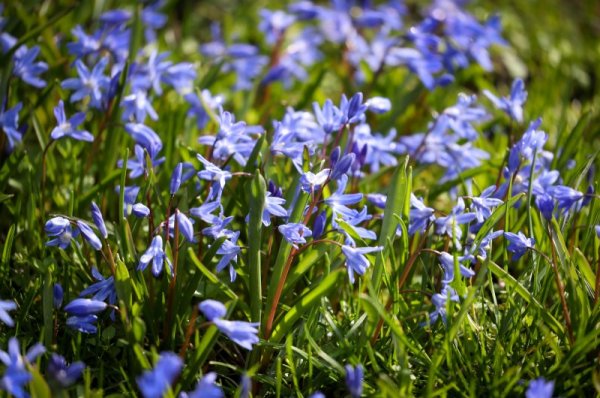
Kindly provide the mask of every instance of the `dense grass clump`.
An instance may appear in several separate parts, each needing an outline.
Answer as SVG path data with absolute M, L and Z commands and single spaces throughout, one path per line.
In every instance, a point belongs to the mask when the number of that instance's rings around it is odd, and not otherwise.
M 597 4 L 593 1 L 465 2 L 457 0 L 413 1 L 253 2 L 165 1 L 5 2 L 0 23 L 0 248 L 0 393 L 20 397 L 82 396 L 205 397 L 471 396 L 588 397 L 600 395 L 600 206 L 598 202 L 598 33 Z

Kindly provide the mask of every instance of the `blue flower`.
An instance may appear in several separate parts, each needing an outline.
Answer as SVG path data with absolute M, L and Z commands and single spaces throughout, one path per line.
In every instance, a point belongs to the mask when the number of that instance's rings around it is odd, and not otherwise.
M 164 263 L 166 260 L 171 270 L 171 274 L 173 274 L 173 270 L 169 259 L 166 255 L 163 249 L 163 241 L 161 235 L 156 235 L 151 242 L 150 246 L 140 258 L 140 261 L 138 266 L 138 270 L 143 271 L 147 268 L 148 264 L 152 261 L 152 273 L 156 278 L 160 275 L 163 269 Z
M 72 238 L 76 237 L 79 233 L 79 229 L 71 227 L 70 221 L 62 217 L 55 217 L 46 222 L 45 226 L 45 230 L 48 235 L 55 238 L 45 243 L 48 246 L 58 246 L 62 249 L 66 249 L 70 245 Z
M 97 333 L 97 328 L 95 324 L 99 318 L 95 315 L 87 315 L 85 316 L 73 316 L 66 319 L 66 325 L 71 328 L 77 330 L 82 333 L 93 334 Z
M 363 387 L 363 383 L 364 373 L 362 365 L 358 364 L 355 368 L 351 365 L 346 365 L 345 368 L 346 374 L 345 378 L 346 384 L 352 398 L 358 398 L 362 395 Z
M 472 241 L 471 245 L 465 253 L 471 256 L 475 256 L 476 255 L 481 257 L 485 260 L 487 257 L 487 253 L 491 248 L 491 244 L 493 240 L 500 236 L 504 234 L 504 230 L 497 230 L 499 231 L 494 231 L 487 234 L 481 241 L 478 247 L 474 247 Z
M 339 180 L 342 176 L 346 175 L 353 165 L 356 159 L 356 155 L 353 153 L 346 154 L 338 161 L 333 165 L 332 164 L 333 169 L 331 173 L 331 180 Z
M 434 209 L 426 206 L 421 200 L 411 193 L 410 202 L 411 208 L 409 214 L 409 221 L 408 234 L 413 235 L 418 232 L 424 232 L 429 224 L 435 220 Z
M 62 100 L 60 100 L 58 105 L 54 108 L 54 112 L 58 125 L 51 131 L 51 138 L 57 140 L 63 137 L 70 137 L 77 140 L 90 142 L 94 142 L 94 136 L 86 130 L 77 130 L 77 128 L 85 119 L 85 113 L 81 112 L 74 114 L 68 121 L 64 109 L 64 104 Z
M 61 83 L 61 88 L 75 91 L 70 98 L 70 102 L 74 102 L 79 101 L 86 97 L 90 96 L 90 106 L 100 109 L 102 106 L 102 97 L 103 93 L 108 87 L 110 79 L 104 75 L 104 70 L 108 63 L 108 58 L 103 57 L 96 65 L 91 72 L 83 62 L 79 59 L 75 61 L 75 65 L 79 78 L 68 78 Z
M 465 207 L 463 198 L 459 198 L 456 205 L 448 216 L 440 217 L 435 220 L 436 229 L 436 233 L 442 235 L 444 234 L 453 239 L 454 244 L 458 250 L 461 248 L 460 241 L 462 237 L 462 231 L 460 225 L 469 223 L 477 218 L 477 215 L 473 213 L 464 213 Z
M 60 283 L 55 283 L 53 286 L 53 306 L 58 309 L 62 306 L 63 296 L 64 298 L 64 292 L 62 287 Z
M 91 210 L 92 218 L 96 226 L 100 232 L 102 237 L 105 239 L 108 237 L 108 233 L 106 227 L 102 214 L 99 208 L 95 202 L 92 202 L 90 208 L 91 206 Z
M 48 70 L 48 65 L 44 62 L 35 62 L 35 59 L 38 55 L 40 51 L 40 47 L 36 45 L 29 49 L 24 45 L 20 46 L 14 54 L 14 63 L 13 74 L 21 79 L 28 84 L 37 88 L 42 88 L 46 86 L 46 82 L 39 77 L 38 75 Z
M 360 275 L 363 275 L 370 264 L 364 254 L 382 251 L 384 247 L 362 247 L 356 248 L 344 245 L 341 249 L 346 258 L 346 264 L 348 271 L 349 279 L 352 284 L 355 282 L 354 275 L 355 272 Z
M 98 268 L 93 267 L 91 271 L 93 277 L 97 282 L 91 285 L 82 291 L 79 296 L 81 297 L 89 295 L 92 295 L 92 300 L 101 301 L 106 301 L 110 304 L 115 304 L 117 299 L 116 289 L 113 275 L 108 278 L 104 278 L 97 269 Z
M 8 311 L 12 311 L 16 309 L 17 307 L 15 302 L 10 300 L 0 300 L 0 321 L 1 321 L 5 324 L 10 327 L 14 327 L 14 322 L 13 320 L 8 313 Z
M 264 210 L 262 216 L 262 222 L 264 226 L 269 226 L 271 223 L 270 216 L 287 217 L 287 210 L 281 206 L 285 203 L 285 199 L 278 197 L 272 196 L 271 192 L 266 192 L 265 203 Z
M 335 131 L 337 131 L 343 126 L 342 119 L 342 113 L 333 103 L 330 99 L 327 99 L 324 104 L 322 110 L 319 106 L 317 102 L 313 103 L 313 112 L 319 124 L 322 128 L 326 134 L 330 134 Z
M 3 110 L 0 116 L 0 126 L 5 133 L 8 139 L 9 150 L 12 151 L 17 143 L 22 141 L 22 135 L 20 131 L 18 126 L 19 122 L 19 113 L 22 108 L 22 103 L 20 102 L 12 108 L 8 110 Z
M 259 29 L 264 33 L 265 37 L 266 43 L 273 46 L 285 32 L 288 27 L 295 21 L 295 17 L 280 10 L 274 11 L 266 9 L 260 9 L 260 18 Z
M 527 98 L 527 92 L 524 87 L 524 83 L 522 79 L 516 79 L 512 84 L 510 96 L 499 98 L 487 90 L 483 91 L 484 95 L 493 103 L 495 107 L 505 112 L 511 118 L 519 123 L 523 121 L 523 105 Z
M 236 278 L 237 274 L 234 267 L 233 268 L 232 262 L 237 263 L 237 255 L 241 252 L 241 248 L 236 244 L 236 242 L 239 236 L 239 231 L 234 233 L 228 234 L 224 231 L 231 232 L 226 230 L 221 232 L 220 236 L 221 235 L 228 236 L 228 239 L 225 240 L 219 248 L 216 253 L 217 254 L 222 256 L 218 263 L 217 262 L 216 271 L 218 272 L 222 271 L 229 264 L 230 280 L 233 282 Z M 228 223 L 231 219 L 228 218 L 224 223 Z M 212 235 L 217 239 L 219 235 Z M 223 226 L 218 226 L 221 228 Z
M 360 193 L 344 194 L 345 189 L 348 181 L 348 176 L 344 174 L 337 181 L 337 188 L 335 192 L 323 201 L 332 209 L 335 217 L 340 216 L 345 220 L 356 215 L 357 211 L 346 207 L 350 205 L 357 203 L 362 199 L 363 195 Z
M 471 209 L 474 210 L 476 217 L 478 223 L 483 223 L 486 219 L 490 217 L 493 209 L 494 208 L 503 204 L 502 200 L 496 198 L 490 197 L 496 190 L 496 186 L 490 186 L 482 192 L 479 197 L 471 197 L 472 204 L 471 205 Z
M 158 120 L 158 115 L 152 106 L 152 105 L 145 90 L 138 89 L 133 93 L 124 97 L 122 105 L 123 107 L 122 119 L 125 121 L 134 120 L 139 123 L 144 123 L 147 114 L 153 120 Z
M 221 190 L 223 189 L 227 180 L 231 179 L 232 175 L 229 171 L 223 170 L 203 157 L 202 155 L 198 154 L 197 155 L 198 160 L 204 165 L 205 169 L 200 171 L 197 173 L 198 177 L 205 180 L 218 182 Z
M 144 398 L 159 398 L 163 397 L 180 373 L 183 367 L 183 360 L 177 355 L 171 352 L 162 352 L 154 368 L 154 369 L 146 371 L 136 379 L 138 386 Z
M 553 394 L 554 388 L 554 381 L 547 381 L 542 377 L 531 381 L 525 395 L 528 398 L 551 398 Z
M 203 129 L 210 120 L 209 111 L 214 111 L 224 104 L 224 98 L 220 95 L 213 96 L 207 89 L 201 90 L 200 97 L 195 93 L 189 93 L 184 96 L 184 99 L 190 104 L 190 108 L 187 113 L 188 117 L 196 117 L 196 124 L 198 129 Z
M 547 188 L 548 193 L 556 200 L 558 204 L 558 208 L 562 210 L 567 210 L 580 201 L 584 198 L 584 194 L 567 186 L 558 185 Z
M 367 109 L 367 105 L 362 103 L 363 98 L 363 94 L 359 92 L 355 94 L 348 100 L 344 94 L 342 97 L 340 107 L 342 125 L 347 123 L 352 124 L 357 123 L 362 120 L 364 114 Z
M 80 361 L 75 362 L 70 365 L 68 365 L 64 357 L 55 353 L 53 353 L 50 358 L 47 368 L 47 372 L 48 376 L 63 388 L 67 388 L 80 378 L 85 368 L 85 364 Z
M 508 164 L 508 170 L 510 174 L 514 173 L 521 165 L 522 161 L 533 161 L 533 153 L 540 153 L 548 138 L 548 137 L 543 131 L 539 131 L 538 128 L 541 123 L 541 119 L 539 118 L 530 123 L 530 124 L 520 140 L 512 147 L 509 153 Z
M 377 238 L 375 232 L 369 230 L 363 227 L 357 226 L 360 224 L 371 219 L 372 215 L 368 214 L 366 205 L 360 212 L 356 211 L 353 215 L 344 219 L 344 220 L 348 225 L 360 238 L 372 240 Z M 355 245 L 354 239 L 342 228 L 338 226 L 338 225 L 335 219 L 332 223 L 332 225 L 346 236 L 346 244 L 353 246 Z
M 527 238 L 522 232 L 518 232 L 518 235 L 510 232 L 505 232 L 504 234 L 505 238 L 509 241 L 509 246 L 508 244 L 507 250 L 513 253 L 513 261 L 519 260 L 527 251 L 529 249 L 534 247 L 535 241 L 533 238 Z
M 231 156 L 241 165 L 244 166 L 256 143 L 256 139 L 251 136 L 251 134 L 262 134 L 264 130 L 259 126 L 249 126 L 243 121 L 236 122 L 234 115 L 224 110 L 219 116 L 219 130 L 216 136 L 209 135 L 201 136 L 198 140 L 199 144 L 212 146 L 212 155 L 214 159 L 224 161 Z
M 78 298 L 73 300 L 68 304 L 64 308 L 64 312 L 65 311 L 72 315 L 80 317 L 84 317 L 90 315 L 94 315 L 105 310 L 107 308 L 107 304 L 104 302 L 99 300 L 83 298 Z
M 143 147 L 139 145 L 135 145 L 134 149 L 134 153 L 135 157 L 127 160 L 127 169 L 132 171 L 128 174 L 130 178 L 136 178 L 141 176 L 146 173 L 147 165 L 147 158 L 146 153 Z M 150 160 L 152 167 L 158 166 L 165 161 L 165 157 L 163 157 L 156 159 L 157 153 L 159 151 L 149 151 Z M 119 160 L 117 164 L 119 168 L 123 166 L 123 160 Z
M 220 386 L 216 384 L 216 380 L 217 374 L 214 372 L 209 372 L 201 378 L 198 382 L 194 391 L 188 393 L 182 392 L 179 397 L 182 398 L 223 398 L 224 394 Z
M 445 325 L 447 318 L 446 304 L 448 300 L 458 302 L 459 298 L 455 291 L 449 285 L 444 285 L 440 293 L 435 293 L 432 297 L 432 302 L 436 308 L 434 311 L 429 314 L 430 320 L 429 324 L 434 324 L 440 317 Z
M 309 171 L 303 173 L 300 179 L 301 186 L 303 191 L 309 193 L 319 190 L 322 185 L 326 182 L 328 178 L 330 173 L 330 169 L 325 169 L 315 174 Z
M 152 129 L 145 125 L 141 123 L 127 123 L 125 126 L 125 131 L 130 135 L 131 135 L 135 142 L 140 145 L 149 152 L 151 158 L 154 158 L 162 148 L 163 144 L 160 138 Z
M 282 234 L 287 241 L 297 248 L 297 244 L 306 244 L 306 238 L 312 236 L 312 231 L 303 224 L 299 223 L 288 223 L 288 224 L 279 225 L 278 229 Z
M 187 241 L 191 243 L 195 243 L 196 241 L 193 228 L 194 220 L 191 219 L 177 209 L 173 215 L 171 215 L 168 221 L 169 229 L 169 234 L 174 238 L 175 224 L 175 218 L 177 218 L 178 228 L 180 233 L 185 237 Z
M 221 319 L 227 313 L 225 306 L 221 303 L 215 300 L 206 300 L 199 304 L 199 309 L 207 318 L 211 322 L 223 333 L 227 335 L 232 340 L 237 344 L 248 350 L 251 350 L 253 345 L 259 342 L 257 327 L 261 324 L 241 321 L 232 321 Z
M 28 350 L 24 357 L 20 352 L 19 342 L 16 337 L 12 337 L 8 343 L 8 352 L 0 350 L 0 360 L 6 367 L 5 373 L 0 380 L 0 389 L 4 390 L 18 398 L 25 398 L 29 396 L 24 389 L 25 385 L 32 379 L 32 376 L 26 368 L 26 364 L 30 364 L 34 362 L 36 358 L 45 352 L 44 346 L 39 343 L 36 344 Z
M 215 319 L 222 318 L 226 315 L 227 311 L 225 305 L 216 300 L 208 299 L 198 304 L 198 309 L 202 312 L 209 322 L 211 322 Z
M 101 250 L 102 244 L 99 238 L 95 234 L 91 228 L 85 223 L 80 220 L 77 220 L 77 225 L 82 235 L 87 242 L 96 250 Z
M 182 182 L 183 163 L 179 162 L 175 167 L 172 174 L 170 184 L 170 193 L 172 196 L 176 194 L 180 187 Z
M 312 229 L 312 236 L 314 240 L 319 239 L 323 233 L 324 232 L 327 221 L 327 215 L 326 211 L 321 211 L 315 218 Z
M 454 257 L 448 253 L 444 252 L 439 254 L 439 259 L 443 269 L 444 269 L 444 276 L 442 280 L 442 284 L 447 284 L 451 283 L 454 279 Z M 468 259 L 468 255 L 467 257 L 458 257 L 457 259 L 461 275 L 466 278 L 470 278 L 474 276 L 475 272 L 461 264 L 465 259 Z

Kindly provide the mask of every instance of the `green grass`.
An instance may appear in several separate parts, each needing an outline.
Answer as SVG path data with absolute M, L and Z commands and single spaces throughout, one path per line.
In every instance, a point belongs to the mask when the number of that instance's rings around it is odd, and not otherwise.
M 463 298 L 447 307 L 449 322 L 427 325 L 433 294 L 439 291 L 442 272 L 431 250 L 448 251 L 451 239 L 427 233 L 408 236 L 410 192 L 422 197 L 442 215 L 454 206 L 451 189 L 465 196 L 465 180 L 472 179 L 475 193 L 495 183 L 512 139 L 518 140 L 529 121 L 541 116 L 550 140 L 544 148 L 554 154 L 551 168 L 561 171 L 562 183 L 585 193 L 589 184 L 600 191 L 596 175 L 588 182 L 588 170 L 598 170 L 600 78 L 599 8 L 595 1 L 533 1 L 477 1 L 467 8 L 480 19 L 499 13 L 508 45 L 493 47 L 494 72 L 475 66 L 459 71 L 452 85 L 428 92 L 406 68 L 385 69 L 378 77 L 367 70 L 364 86 L 350 76 L 347 63 L 339 62 L 339 49 L 325 47 L 326 58 L 309 69 L 309 77 L 286 88 L 279 83 L 245 92 L 232 92 L 233 76 L 221 75 L 220 67 L 198 53 L 198 45 L 210 40 L 209 23 L 222 21 L 224 36 L 257 44 L 264 52 L 268 49 L 258 29 L 258 9 L 276 6 L 267 2 L 166 2 L 167 26 L 160 31 L 158 48 L 171 51 L 170 60 L 195 62 L 197 73 L 194 89 L 226 94 L 225 109 L 249 124 L 262 124 L 267 133 L 257 141 L 246 168 L 229 161 L 235 175 L 223 191 L 224 214 L 234 216 L 231 228 L 240 232 L 236 282 L 230 282 L 227 270 L 217 274 L 218 250 L 225 240 L 200 236 L 197 244 L 170 239 L 164 249 L 177 268 L 177 279 L 136 270 L 158 224 L 177 208 L 183 212 L 202 204 L 209 186 L 187 182 L 172 199 L 168 191 L 171 172 L 178 162 L 192 162 L 199 171 L 196 153 L 207 154 L 196 137 L 219 130 L 214 116 L 201 132 L 186 115 L 188 107 L 176 90 L 167 89 L 152 102 L 161 119 L 150 124 L 162 139 L 165 162 L 135 182 L 141 187 L 138 199 L 153 210 L 151 219 L 123 218 L 124 196 L 114 190 L 135 183 L 116 163 L 133 155 L 133 140 L 126 134 L 117 106 L 131 89 L 121 80 L 112 111 L 89 110 L 84 126 L 96 137 L 96 143 L 49 139 L 55 121 L 52 111 L 59 99 L 67 99 L 71 92 L 60 87 L 60 80 L 74 76 L 65 43 L 71 40 L 70 30 L 79 22 L 88 32 L 101 12 L 124 4 L 112 1 L 7 2 L 3 15 L 8 16 L 4 29 L 29 46 L 37 44 L 50 69 L 43 74 L 48 86 L 39 90 L 10 77 L 11 53 L 2 55 L 0 94 L 12 105 L 23 101 L 20 123 L 28 126 L 22 143 L 11 153 L 0 154 L 0 300 L 15 300 L 14 329 L 0 323 L 0 349 L 6 350 L 9 338 L 16 335 L 23 349 L 39 342 L 71 361 L 82 360 L 88 367 L 82 378 L 69 390 L 50 390 L 46 373 L 47 355 L 29 368 L 34 376 L 28 387 L 32 396 L 138 396 L 137 376 L 153 367 L 161 351 L 181 352 L 185 365 L 170 394 L 192 390 L 202 375 L 214 370 L 227 396 L 240 396 L 242 375 L 252 378 L 252 396 L 308 396 L 318 390 L 331 397 L 346 396 L 345 364 L 365 366 L 364 396 L 403 396 L 500 397 L 524 396 L 529 381 L 541 377 L 555 381 L 554 397 L 600 397 L 600 306 L 596 289 L 600 263 L 600 240 L 592 228 L 600 222 L 600 205 L 595 195 L 582 211 L 547 222 L 533 205 L 531 192 L 498 207 L 481 230 L 521 231 L 535 239 L 535 250 L 513 262 L 502 238 L 495 240 L 486 260 L 477 261 L 473 279 L 457 278 L 451 285 Z M 396 128 L 399 136 L 426 130 L 434 114 L 455 103 L 458 92 L 479 94 L 485 88 L 505 96 L 514 77 L 525 78 L 528 94 L 523 125 L 515 125 L 500 111 L 478 128 L 483 132 L 475 145 L 491 154 L 490 160 L 451 181 L 440 184 L 441 170 L 401 156 L 397 167 L 387 167 L 348 183 L 353 191 L 388 194 L 388 202 L 366 226 L 377 233 L 377 241 L 356 240 L 359 246 L 383 246 L 383 252 L 368 255 L 371 267 L 354 285 L 349 283 L 339 233 L 324 235 L 338 244 L 319 243 L 297 250 L 276 230 L 283 220 L 264 227 L 260 222 L 269 180 L 282 187 L 288 208 L 299 186 L 299 175 L 289 159 L 273 156 L 268 147 L 273 136 L 272 120 L 281 120 L 288 106 L 310 111 L 312 103 L 359 91 L 389 98 L 394 106 L 389 113 L 368 119 L 374 132 Z M 53 307 L 52 285 L 62 283 L 66 304 L 93 282 L 90 270 L 95 265 L 106 278 L 114 265 L 117 300 L 114 322 L 107 314 L 100 315 L 97 334 L 83 334 L 66 327 L 66 313 Z M 101 253 L 84 242 L 64 250 L 45 246 L 44 222 L 56 214 L 90 221 L 89 202 L 99 203 L 110 233 Z M 227 319 L 260 322 L 260 342 L 251 352 L 238 347 L 196 312 L 196 304 L 209 297 L 227 304 Z M 322 200 L 335 190 L 330 184 L 319 195 L 297 194 L 288 222 L 311 220 L 303 212 L 308 205 L 324 210 Z M 131 50 L 142 48 L 144 31 L 136 12 Z M 410 0 L 405 25 L 417 22 L 420 3 Z M 208 225 L 196 219 L 196 233 Z M 318 154 L 311 159 L 319 172 Z M 69 117 L 79 107 L 67 106 Z M 484 232 L 472 237 L 480 244 Z M 124 2 L 133 10 L 136 2 Z M 339 143 L 345 148 L 347 134 Z

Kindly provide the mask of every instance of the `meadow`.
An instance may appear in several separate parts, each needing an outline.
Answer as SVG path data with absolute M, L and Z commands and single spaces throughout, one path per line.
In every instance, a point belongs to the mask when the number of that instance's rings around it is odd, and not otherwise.
M 23 0 L 0 5 L 0 396 L 30 397 L 438 397 L 600 397 L 600 212 L 598 175 L 600 140 L 600 5 L 594 0 L 355 1 L 349 0 L 280 2 L 246 1 Z

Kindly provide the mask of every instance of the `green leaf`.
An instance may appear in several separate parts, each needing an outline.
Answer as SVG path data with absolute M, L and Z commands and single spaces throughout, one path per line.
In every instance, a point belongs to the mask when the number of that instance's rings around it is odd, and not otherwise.
M 346 273 L 341 268 L 328 275 L 319 283 L 312 287 L 288 310 L 280 321 L 276 323 L 269 341 L 275 343 L 280 342 L 282 338 L 286 335 L 305 312 L 313 308 L 319 304 L 321 297 L 327 295 L 334 290 L 339 288 L 345 277 Z
M 385 248 L 377 254 L 372 279 L 372 284 L 375 291 L 379 291 L 385 263 L 384 259 L 390 248 L 386 244 L 389 239 L 393 241 L 398 223 L 395 215 L 401 216 L 408 221 L 410 202 L 412 172 L 408 165 L 409 158 L 406 157 L 403 165 L 398 166 L 392 178 L 392 183 L 389 189 L 379 238 L 378 245 Z
M 14 240 L 16 227 L 16 224 L 14 224 L 9 228 L 4 244 L 2 254 L 2 264 L 4 265 L 9 263 L 12 251 L 12 248 Z
M 200 262 L 193 250 L 193 248 L 189 247 L 188 252 L 189 258 L 196 267 L 200 273 L 197 273 L 198 277 L 194 273 L 193 282 L 191 282 L 191 286 L 195 289 L 198 283 L 200 275 L 204 275 L 208 280 L 211 283 L 217 286 L 219 289 L 221 291 L 231 299 L 237 300 L 238 296 L 228 285 L 224 283 L 213 273 Z M 221 244 L 217 242 L 212 245 L 220 248 Z M 221 239 L 221 243 L 225 240 L 225 236 Z
M 31 394 L 32 398 L 48 398 L 52 397 L 50 389 L 48 385 L 43 377 L 38 370 L 36 366 L 29 366 L 29 370 L 32 377 L 30 384 L 31 390 Z
M 556 335 L 563 336 L 564 334 L 564 329 L 562 325 L 542 305 L 531 293 L 510 274 L 502 268 L 492 261 L 488 261 L 490 271 L 499 278 L 501 278 L 506 285 L 512 289 L 523 299 L 529 304 L 536 308 L 539 314 L 545 322 Z M 486 261 L 480 259 L 481 262 Z
M 257 169 L 250 187 L 250 208 L 248 228 L 248 235 L 249 239 L 248 246 L 249 287 L 251 320 L 254 322 L 261 322 L 262 302 L 261 261 L 261 257 L 260 253 L 262 240 L 262 217 L 265 206 L 266 190 L 266 184 L 264 179 Z
M 124 262 L 120 260 L 116 260 L 115 286 L 116 290 L 119 300 L 124 302 L 127 308 L 130 309 L 132 304 L 132 291 L 131 280 L 130 275 L 126 266 Z

